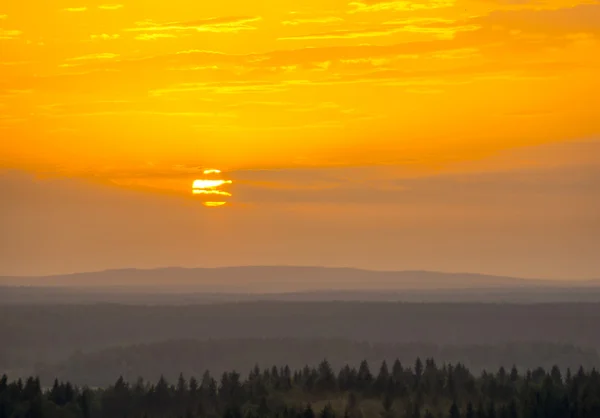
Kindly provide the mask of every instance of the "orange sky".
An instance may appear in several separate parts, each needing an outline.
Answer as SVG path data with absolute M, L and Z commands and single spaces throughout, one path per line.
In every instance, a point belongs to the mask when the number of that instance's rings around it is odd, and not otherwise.
M 132 0 L 107 3 L 82 0 L 3 2 L 0 6 L 0 169 L 6 215 L 0 226 L 19 242 L 32 238 L 34 221 L 49 215 L 43 199 L 35 214 L 28 198 L 48 177 L 84 183 L 78 194 L 88 197 L 101 189 L 173 203 L 179 209 L 196 201 L 190 187 L 206 168 L 221 168 L 225 179 L 233 180 L 228 208 L 195 208 L 190 217 L 226 217 L 221 223 L 236 223 L 237 229 L 210 239 L 238 239 L 240 247 L 227 259 L 219 255 L 199 262 L 184 248 L 172 256 L 153 248 L 155 264 L 309 263 L 395 268 L 452 269 L 532 275 L 600 277 L 600 263 L 585 250 L 600 243 L 593 233 L 600 232 L 593 189 L 598 181 L 600 119 L 600 2 L 588 0 L 457 0 L 401 1 L 353 0 L 249 1 Z M 301 211 L 306 223 L 327 225 L 312 234 L 329 234 L 330 239 L 343 230 L 347 240 L 387 240 L 399 246 L 408 245 L 396 229 L 407 219 L 392 215 L 402 210 L 435 242 L 448 242 L 434 251 L 447 251 L 452 237 L 461 232 L 456 216 L 471 219 L 490 234 L 506 221 L 514 237 L 499 238 L 509 255 L 493 246 L 470 267 L 467 249 L 477 250 L 481 241 L 466 235 L 464 260 L 428 264 L 427 245 L 409 259 L 393 261 L 393 252 L 376 248 L 380 256 L 356 258 L 369 250 L 358 246 L 321 259 L 321 246 L 290 247 L 296 256 L 248 257 L 252 228 L 243 222 L 266 208 L 274 213 L 262 229 L 279 228 Z M 93 258 L 76 266 L 50 260 L 52 240 L 36 253 L 16 247 L 2 234 L 7 263 L 4 273 L 39 273 L 152 264 L 137 256 Z M 546 245 L 553 228 L 571 235 L 563 244 L 539 252 L 532 264 L 509 251 L 525 243 Z M 370 218 L 388 213 L 389 232 L 375 233 Z M 260 237 L 266 249 L 283 240 L 311 240 L 291 232 L 289 237 Z M 74 228 L 75 239 L 64 244 L 66 255 L 88 232 Z M 505 206 L 509 189 L 524 211 Z M 63 214 L 73 207 L 65 197 L 54 209 Z M 531 220 L 548 210 L 548 225 Z M 532 173 L 537 180 L 527 188 L 521 180 Z M 102 213 L 97 220 L 109 225 L 116 220 Z M 116 217 L 140 212 L 129 205 Z M 462 200 L 456 198 L 466 183 L 468 191 Z M 562 264 L 559 270 L 547 262 L 553 258 Z M 104 239 L 120 243 L 117 232 Z M 329 231 L 332 213 L 339 225 Z M 456 186 L 460 190 L 448 197 L 444 193 Z M 457 229 L 447 232 L 435 222 Z M 51 251 L 54 260 L 65 255 Z

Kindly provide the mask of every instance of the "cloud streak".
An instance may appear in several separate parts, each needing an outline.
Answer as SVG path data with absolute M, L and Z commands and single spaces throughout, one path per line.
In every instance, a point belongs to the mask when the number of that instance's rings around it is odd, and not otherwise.
M 116 40 L 120 38 L 120 35 L 118 34 L 100 34 L 96 35 L 90 35 L 90 38 L 93 40 Z
M 344 22 L 344 18 L 333 16 L 327 17 L 305 18 L 294 19 L 280 22 L 286 26 L 294 26 L 306 24 L 320 24 L 339 23 Z
M 353 9 L 348 13 L 374 12 L 395 11 L 408 11 L 427 10 L 452 7 L 454 4 L 454 0 L 434 0 L 427 2 L 405 1 L 379 1 L 363 2 L 361 1 L 348 3 Z
M 258 29 L 250 24 L 261 20 L 261 17 L 225 17 L 223 18 L 213 18 L 187 22 L 174 22 L 160 23 L 152 21 L 144 21 L 135 23 L 137 27 L 125 29 L 129 32 L 183 32 L 188 31 L 222 33 L 236 33 L 238 32 Z
M 22 36 L 22 31 L 18 30 L 14 30 L 4 29 L 0 28 L 0 40 L 13 40 L 19 38 L 21 34 Z
M 96 54 L 91 54 L 70 58 L 66 60 L 69 61 L 79 61 L 98 60 L 113 59 L 119 57 L 119 54 L 109 53 L 94 53 Z
M 177 38 L 177 36 L 173 34 L 167 33 L 142 33 L 144 34 L 136 35 L 134 39 L 144 41 L 152 41 L 160 39 Z
M 415 24 L 411 25 L 403 25 L 396 22 L 385 22 L 381 28 L 366 29 L 360 30 L 337 30 L 328 32 L 303 35 L 297 35 L 278 38 L 278 40 L 302 40 L 325 39 L 353 39 L 367 37 L 376 37 L 387 36 L 402 32 L 409 32 L 416 33 L 431 34 L 441 39 L 450 39 L 454 37 L 457 32 L 472 31 L 478 30 L 482 27 L 478 25 L 446 26 L 420 26 Z
M 281 37 L 277 40 L 305 40 L 328 39 L 352 39 L 368 37 L 377 37 L 390 35 L 402 31 L 402 28 L 388 28 L 390 29 L 376 30 L 338 30 L 329 32 L 312 34 Z
M 64 10 L 68 12 L 83 12 L 87 11 L 87 7 L 71 7 L 69 8 L 65 8 Z
M 106 4 L 98 6 L 99 9 L 104 10 L 108 10 L 112 11 L 114 10 L 118 10 L 124 7 L 122 4 Z

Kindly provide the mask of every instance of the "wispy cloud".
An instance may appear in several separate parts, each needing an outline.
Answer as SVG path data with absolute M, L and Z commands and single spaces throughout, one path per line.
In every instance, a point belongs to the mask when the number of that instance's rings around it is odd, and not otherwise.
M 106 4 L 98 6 L 99 9 L 106 10 L 116 10 L 120 9 L 124 7 L 122 4 Z
M 67 61 L 82 61 L 89 60 L 108 59 L 112 59 L 120 56 L 118 55 L 120 54 L 108 53 L 97 53 L 95 54 L 90 54 L 82 56 L 67 59 Z
M 201 66 L 195 66 L 191 65 L 193 66 L 170 67 L 166 69 L 169 71 L 194 71 L 213 70 L 217 70 L 220 68 L 219 67 L 215 65 L 205 66 L 199 65 Z
M 366 65 L 375 67 L 379 67 L 383 66 L 392 62 L 392 60 L 388 58 L 361 58 L 357 59 L 344 59 L 340 60 L 340 63 L 348 65 L 348 64 L 353 65 Z M 419 56 L 415 55 L 415 59 Z
M 320 24 L 335 23 L 342 22 L 345 20 L 339 17 L 334 17 L 333 16 L 329 17 L 303 18 L 290 20 L 282 21 L 282 25 L 287 25 L 292 26 L 304 24 Z
M 65 8 L 64 10 L 68 12 L 85 12 L 87 9 L 87 7 L 72 7 L 70 8 Z
M 397 26 L 414 25 L 424 25 L 447 24 L 452 24 L 457 21 L 454 19 L 441 18 L 429 17 L 412 17 L 410 18 L 406 18 L 389 21 L 384 22 L 383 25 L 393 25 Z
M 0 28 L 0 40 L 9 40 L 16 39 L 23 33 L 19 30 L 12 30 L 4 29 Z
M 349 13 L 369 12 L 392 11 L 410 11 L 434 9 L 452 7 L 456 3 L 452 0 L 434 0 L 427 2 L 401 1 L 361 1 L 348 3 L 353 8 Z
M 118 34 L 100 34 L 96 35 L 92 35 L 89 37 L 93 40 L 115 40 L 120 38 L 120 35 Z
M 4 14 L 0 14 L 0 20 L 3 20 L 8 18 L 8 15 Z
M 303 35 L 295 35 L 278 38 L 280 40 L 296 40 L 319 39 L 352 39 L 357 38 L 386 36 L 401 32 L 408 32 L 430 34 L 443 39 L 452 38 L 457 32 L 466 31 L 472 31 L 482 28 L 478 25 L 471 25 L 453 26 L 441 23 L 437 25 L 427 25 L 425 20 L 423 25 L 415 24 L 406 24 L 402 21 L 392 21 L 390 22 L 384 22 L 382 26 L 375 28 L 356 30 L 345 30 L 345 29 L 326 32 Z
M 125 111 L 104 111 L 82 112 L 60 113 L 50 113 L 44 114 L 44 116 L 56 118 L 81 117 L 86 117 L 124 115 L 143 115 L 167 117 L 199 118 L 235 118 L 236 114 L 230 113 L 204 112 L 196 112 L 192 111 L 180 112 L 158 111 L 148 110 L 127 110 Z
M 387 77 L 379 74 L 379 71 L 374 73 L 361 76 L 350 75 L 342 78 L 338 77 L 334 77 L 321 80 L 298 79 L 296 80 L 285 80 L 277 82 L 273 82 L 256 80 L 221 82 L 210 82 L 182 83 L 159 89 L 150 90 L 148 95 L 157 97 L 175 94 L 202 92 L 207 92 L 217 94 L 236 94 L 281 92 L 296 88 L 302 88 L 308 86 L 325 86 L 359 84 L 364 84 L 395 85 L 391 84 L 397 81 L 398 73 L 391 74 Z M 427 79 L 418 79 L 413 77 L 412 79 L 403 80 L 399 85 L 406 86 L 438 85 L 445 83 L 442 81 Z M 329 103 L 325 106 L 320 107 L 321 110 L 326 109 L 333 109 L 337 108 Z
M 198 83 L 182 83 L 168 88 L 152 90 L 148 93 L 152 96 L 160 96 L 177 93 L 182 93 L 204 91 L 220 94 L 232 94 L 249 93 L 272 92 L 283 91 L 288 88 L 282 83 L 251 81 L 244 82 Z
M 326 39 L 350 39 L 368 37 L 375 37 L 391 35 L 391 34 L 402 31 L 402 28 L 387 28 L 389 29 L 371 30 L 339 30 L 321 33 L 281 37 L 277 40 L 303 40 Z
M 478 25 L 468 25 L 448 27 L 429 27 L 413 25 L 409 25 L 401 27 L 401 31 L 408 32 L 430 34 L 434 35 L 442 39 L 450 39 L 454 37 L 457 32 L 472 31 L 478 30 L 482 27 Z
M 190 31 L 203 32 L 226 33 L 235 33 L 246 30 L 256 30 L 257 28 L 248 24 L 261 20 L 261 17 L 224 17 L 222 18 L 213 18 L 187 22 L 175 22 L 159 23 L 149 20 L 136 23 L 136 27 L 127 29 L 125 31 L 136 32 L 175 32 Z
M 135 39 L 138 40 L 148 41 L 166 38 L 176 38 L 177 36 L 173 34 L 165 33 L 145 33 L 135 36 Z

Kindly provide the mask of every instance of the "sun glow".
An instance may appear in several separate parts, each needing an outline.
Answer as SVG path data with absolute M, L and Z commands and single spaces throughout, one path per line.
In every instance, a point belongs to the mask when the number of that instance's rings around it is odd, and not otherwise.
M 192 194 L 199 197 L 207 197 L 218 196 L 222 198 L 231 197 L 232 195 L 230 192 L 218 189 L 233 183 L 231 180 L 217 179 L 208 179 L 197 179 L 193 181 L 192 188 Z M 203 201 L 203 205 L 207 207 L 217 207 L 225 205 L 227 201 Z M 221 171 L 216 169 L 207 169 L 202 173 L 208 176 L 217 174 L 221 174 Z
M 216 190 L 193 190 L 192 193 L 196 195 L 217 195 L 230 197 L 232 194 L 228 192 Z
M 229 184 L 233 183 L 229 180 L 212 180 L 198 179 L 193 182 L 193 189 L 210 189 L 219 187 L 225 184 Z

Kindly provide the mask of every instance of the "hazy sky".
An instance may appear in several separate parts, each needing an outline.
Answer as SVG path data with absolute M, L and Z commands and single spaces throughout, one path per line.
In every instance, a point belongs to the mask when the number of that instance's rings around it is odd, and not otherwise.
M 205 266 L 251 264 L 300 264 L 479 272 L 554 278 L 600 278 L 600 2 L 588 0 L 521 1 L 517 0 L 341 1 L 337 0 L 265 1 L 127 1 L 111 3 L 56 0 L 1 3 L 0 12 L 0 274 L 44 274 L 120 267 Z M 226 206 L 207 209 L 190 189 L 207 167 L 223 170 L 216 178 L 230 181 Z

